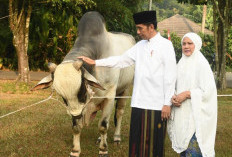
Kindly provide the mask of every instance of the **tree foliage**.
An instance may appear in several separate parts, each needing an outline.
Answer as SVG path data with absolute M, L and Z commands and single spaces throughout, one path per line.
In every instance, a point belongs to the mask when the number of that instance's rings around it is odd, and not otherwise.
M 230 28 L 229 33 L 227 47 L 228 45 L 228 53 L 227 51 L 228 54 L 226 60 L 227 69 L 228 69 L 232 70 L 232 28 Z
M 10 30 L 8 18 L 9 17 L 8 8 L 8 1 L 1 1 L 0 10 L 0 15 L 1 19 L 0 20 L 0 53 L 0 69 L 4 67 L 2 66 L 5 65 L 8 59 L 11 59 L 10 63 L 12 63 L 8 65 L 8 67 L 12 68 L 16 68 L 17 67 L 17 58 L 16 54 L 14 52 L 14 48 L 12 42 L 12 33 Z M 13 65 L 16 65 L 16 67 L 13 67 Z M 16 64 L 11 64 L 14 63 L 16 63 Z
M 215 67 L 216 69 L 215 64 L 216 64 L 215 61 L 215 53 L 214 44 L 214 40 L 213 36 L 201 33 L 199 33 L 199 35 L 202 39 L 202 46 L 201 51 L 208 61 L 211 66 L 211 67 L 214 72 L 216 70 Z
M 50 62 L 60 63 L 65 55 L 66 55 L 71 48 L 77 35 L 77 27 L 79 20 L 84 13 L 88 10 L 94 8 L 96 5 L 94 1 L 90 0 L 85 1 L 67 0 L 51 0 L 45 3 L 40 3 L 40 9 L 32 15 L 32 19 L 30 31 L 32 32 L 30 38 L 30 47 L 29 51 L 30 61 L 30 66 L 34 71 L 38 68 L 47 70 L 47 63 Z
M 139 9 L 139 4 L 143 1 L 139 0 L 107 0 L 103 1 L 99 0 L 52 0 L 44 1 L 40 0 L 38 1 L 31 1 L 33 8 L 31 19 L 30 28 L 30 38 L 28 50 L 29 61 L 30 69 L 35 70 L 39 69 L 43 70 L 47 70 L 47 63 L 50 62 L 60 63 L 65 55 L 68 53 L 74 42 L 77 36 L 77 29 L 78 23 L 83 14 L 89 11 L 95 10 L 101 13 L 104 17 L 106 21 L 106 25 L 109 31 L 115 31 L 128 33 L 136 35 L 136 33 L 133 21 L 132 14 Z M 0 52 L 0 62 L 4 57 L 3 64 L 6 68 L 17 69 L 17 57 L 14 49 L 12 45 L 12 36 L 10 31 L 3 32 L 5 31 L 0 30 L 0 36 L 8 37 L 9 40 L 7 42 L 0 45 L 2 48 Z M 0 10 L 0 14 L 7 15 L 7 4 L 2 8 L 6 8 L 6 13 L 4 10 Z M 5 28 L 9 28 L 7 19 L 5 22 Z
M 231 16 L 232 8 L 232 2 L 229 0 L 223 0 L 225 1 L 217 0 L 207 0 L 209 1 L 203 0 L 178 0 L 178 2 L 181 2 L 195 4 L 200 4 L 208 2 L 211 2 L 213 5 L 213 19 L 215 48 L 215 59 L 216 63 L 217 79 L 217 86 L 222 90 L 226 88 L 226 55 L 229 49 L 228 42 L 230 38 L 229 37 L 229 32 L 231 29 L 231 24 L 232 14 Z
M 133 30 L 134 25 L 133 24 L 132 14 L 131 10 L 130 10 L 119 1 L 117 0 L 105 0 L 103 4 L 101 0 L 95 0 L 97 6 L 96 10 L 100 12 L 104 17 L 106 22 L 107 29 L 110 31 L 124 32 L 127 33 L 134 33 Z
M 192 4 L 199 5 L 207 4 L 207 0 L 176 0 L 180 3 L 188 3 Z

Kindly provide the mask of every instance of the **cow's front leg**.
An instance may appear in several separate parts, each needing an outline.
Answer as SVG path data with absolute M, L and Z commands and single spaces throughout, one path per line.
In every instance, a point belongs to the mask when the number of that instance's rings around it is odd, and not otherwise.
M 82 120 L 77 118 L 80 118 L 78 117 L 73 116 L 72 118 L 73 126 L 73 146 L 72 150 L 70 154 L 70 157 L 79 157 L 81 152 L 80 142 L 80 138 L 82 126 L 79 122 Z
M 98 125 L 101 139 L 99 147 L 99 156 L 102 157 L 107 157 L 108 155 L 107 137 L 107 131 L 109 126 L 109 122 L 110 116 L 111 115 L 114 104 L 114 99 L 105 99 L 103 105 L 102 117 L 101 118 Z

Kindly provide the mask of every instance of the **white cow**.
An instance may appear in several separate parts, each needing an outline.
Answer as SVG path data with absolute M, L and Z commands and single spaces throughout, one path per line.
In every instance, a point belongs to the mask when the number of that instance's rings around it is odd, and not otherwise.
M 46 88 L 52 85 L 53 87 L 62 97 L 67 106 L 68 112 L 72 115 L 74 136 L 73 141 L 74 146 L 69 156 L 78 157 L 81 151 L 80 144 L 80 136 L 83 126 L 88 125 L 90 121 L 94 116 L 98 110 L 102 110 L 102 114 L 98 126 L 100 134 L 99 156 L 108 156 L 107 141 L 107 130 L 109 126 L 109 122 L 110 116 L 114 107 L 114 96 L 127 96 L 133 81 L 134 71 L 134 66 L 122 69 L 117 69 L 102 67 L 92 67 L 77 59 L 78 56 L 86 56 L 95 59 L 105 58 L 111 56 L 120 55 L 135 44 L 135 41 L 133 37 L 124 33 L 111 33 L 106 30 L 103 17 L 98 12 L 89 12 L 84 14 L 79 23 L 78 28 L 78 37 L 72 49 L 65 57 L 62 63 L 57 66 L 54 63 L 49 66 L 51 74 L 39 82 L 32 90 Z M 122 116 L 127 99 L 117 99 L 116 112 L 116 129 L 114 135 L 114 142 L 121 142 L 120 132 Z M 102 97 L 100 98 L 91 98 L 91 94 L 94 93 L 94 97 Z

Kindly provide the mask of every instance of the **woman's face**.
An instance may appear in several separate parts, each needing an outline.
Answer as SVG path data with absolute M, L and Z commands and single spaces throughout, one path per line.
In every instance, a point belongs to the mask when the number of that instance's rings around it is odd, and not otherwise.
M 183 52 L 185 56 L 191 56 L 194 51 L 195 47 L 194 43 L 191 41 L 193 40 L 191 40 L 187 37 L 186 36 L 183 40 L 182 47 L 182 52 Z

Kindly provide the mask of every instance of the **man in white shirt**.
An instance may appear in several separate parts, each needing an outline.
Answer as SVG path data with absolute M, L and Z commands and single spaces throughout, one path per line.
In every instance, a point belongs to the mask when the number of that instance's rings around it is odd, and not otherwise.
M 160 157 L 164 156 L 164 139 L 166 132 L 166 120 L 170 117 L 171 105 L 171 98 L 174 94 L 174 91 L 176 79 L 176 62 L 174 49 L 172 43 L 168 40 L 162 37 L 157 30 L 156 11 L 143 11 L 133 15 L 134 20 L 137 29 L 137 33 L 143 40 L 140 41 L 127 51 L 121 56 L 115 56 L 104 59 L 97 60 L 93 60 L 84 56 L 79 57 L 85 62 L 91 65 L 118 68 L 124 68 L 135 64 L 135 69 L 134 84 L 131 105 L 132 109 L 130 130 L 129 153 L 129 157 Z

